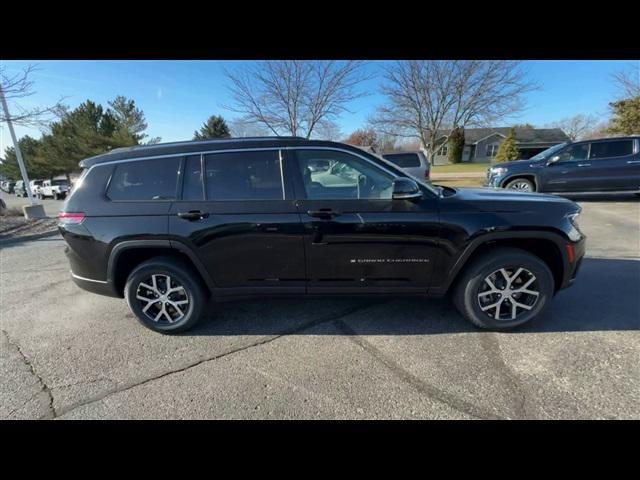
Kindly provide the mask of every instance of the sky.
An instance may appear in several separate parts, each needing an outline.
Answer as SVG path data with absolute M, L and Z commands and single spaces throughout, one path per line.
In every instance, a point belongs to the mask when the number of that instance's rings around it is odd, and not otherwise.
M 38 70 L 32 74 L 35 95 L 19 100 L 24 108 L 34 105 L 47 106 L 64 97 L 63 102 L 73 108 L 88 99 L 104 105 L 118 95 L 123 95 L 134 100 L 144 112 L 148 125 L 147 134 L 151 137 L 161 137 L 162 141 L 189 140 L 210 115 L 218 114 L 230 120 L 239 116 L 224 107 L 232 104 L 224 70 L 234 70 L 249 61 L 195 61 L 2 61 L 8 73 L 17 72 L 29 64 L 37 64 Z M 611 78 L 612 73 L 629 67 L 634 62 L 624 61 L 555 61 L 525 61 L 522 65 L 529 79 L 537 83 L 540 88 L 526 96 L 526 109 L 517 117 L 506 119 L 501 126 L 517 123 L 529 123 L 540 126 L 581 113 L 607 117 L 609 103 L 616 95 L 616 87 Z M 338 122 L 342 133 L 346 136 L 354 130 L 365 126 L 367 119 L 385 99 L 378 92 L 385 61 L 372 61 L 365 66 L 372 78 L 361 86 L 369 94 L 352 102 L 349 106 L 350 113 L 343 114 Z M 10 141 L 6 125 L 0 123 L 0 152 L 4 152 Z M 38 129 L 18 126 L 16 131 L 18 138 L 28 134 L 38 139 L 41 133 Z

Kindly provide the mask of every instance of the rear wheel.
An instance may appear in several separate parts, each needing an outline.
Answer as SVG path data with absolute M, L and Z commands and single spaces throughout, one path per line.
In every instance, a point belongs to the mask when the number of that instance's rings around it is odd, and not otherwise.
M 457 284 L 453 294 L 453 301 L 460 313 L 472 323 L 481 328 L 497 330 L 509 329 L 527 322 L 540 315 L 547 307 L 554 293 L 554 279 L 549 267 L 539 258 L 523 250 L 515 248 L 499 248 L 491 252 L 486 253 L 474 261 L 463 273 Z
M 525 178 L 518 178 L 508 182 L 505 186 L 505 188 L 525 192 L 535 192 L 536 190 L 535 185 L 532 181 Z
M 207 298 L 204 289 L 198 280 L 197 275 L 191 267 L 176 259 L 165 257 L 159 257 L 140 264 L 129 276 L 125 286 L 125 297 L 130 308 L 140 322 L 149 329 L 163 333 L 176 333 L 185 331 L 193 327 L 200 320 Z

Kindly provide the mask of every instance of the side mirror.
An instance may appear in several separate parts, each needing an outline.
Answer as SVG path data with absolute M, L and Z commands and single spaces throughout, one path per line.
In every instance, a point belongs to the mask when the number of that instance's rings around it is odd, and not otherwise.
M 393 189 L 392 198 L 395 200 L 410 200 L 417 199 L 422 197 L 422 193 L 418 185 L 415 181 L 408 178 L 399 178 L 393 181 Z
M 547 161 L 547 166 L 551 165 L 558 162 L 560 160 L 560 156 L 558 155 L 556 155 L 552 157 Z

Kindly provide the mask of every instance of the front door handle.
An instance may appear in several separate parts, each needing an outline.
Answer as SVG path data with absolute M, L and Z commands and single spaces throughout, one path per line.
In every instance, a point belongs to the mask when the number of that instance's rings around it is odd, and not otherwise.
M 181 212 L 177 213 L 177 216 L 182 219 L 188 220 L 189 221 L 193 221 L 200 220 L 209 216 L 209 213 L 203 212 L 199 210 L 190 210 L 192 211 L 185 212 Z
M 341 214 L 341 213 L 328 208 L 324 208 L 326 209 L 314 210 L 309 210 L 307 213 L 309 216 L 324 219 L 330 219 L 334 217 L 342 215 Z
M 626 162 L 629 164 L 635 164 L 640 163 L 640 160 L 631 160 Z
M 591 165 L 590 163 L 584 163 L 582 164 L 580 163 L 576 165 L 579 167 L 587 167 Z

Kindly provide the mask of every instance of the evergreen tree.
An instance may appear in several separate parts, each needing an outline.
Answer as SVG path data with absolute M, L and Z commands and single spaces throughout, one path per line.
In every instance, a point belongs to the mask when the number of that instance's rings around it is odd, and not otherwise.
M 640 96 L 621 100 L 610 104 L 613 112 L 613 116 L 609 130 L 610 133 L 627 135 L 638 134 L 640 133 Z
M 520 154 L 519 150 L 517 146 L 515 134 L 515 128 L 511 128 L 511 130 L 508 136 L 500 146 L 498 150 L 497 154 L 495 158 L 495 162 L 505 162 L 519 159 Z
M 199 131 L 195 131 L 193 139 L 196 140 L 203 140 L 219 138 L 231 138 L 230 130 L 226 122 L 222 116 L 212 115 L 202 126 Z
M 448 139 L 448 159 L 449 163 L 460 163 L 462 159 L 462 155 L 465 141 L 464 130 L 462 127 L 455 127 L 451 132 Z

